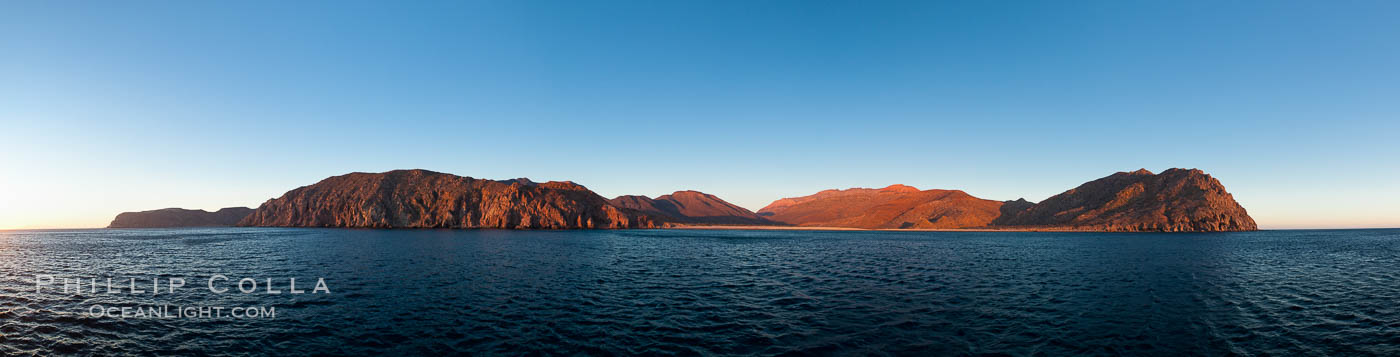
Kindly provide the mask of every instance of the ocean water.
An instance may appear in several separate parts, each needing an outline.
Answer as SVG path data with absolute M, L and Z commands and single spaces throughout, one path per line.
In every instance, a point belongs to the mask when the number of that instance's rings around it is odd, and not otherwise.
M 1400 355 L 1400 230 L 1329 230 L 1196 234 L 1035 233 L 1027 232 L 850 232 L 663 230 L 597 231 L 385 230 L 222 228 L 0 232 L 0 355 L 56 354 L 339 355 L 553 354 L 880 355 L 1048 354 L 1053 355 Z M 261 316 L 177 316 L 175 312 L 251 306 Z M 125 315 L 118 310 L 164 306 L 170 314 Z M 236 284 L 245 277 L 258 282 L 254 293 L 240 293 Z M 214 282 L 224 293 L 209 291 L 210 276 L 228 277 Z M 172 292 L 167 287 L 176 277 L 187 282 Z M 290 277 L 304 293 L 289 293 Z M 159 280 L 160 293 L 152 294 L 151 278 Z M 63 279 L 81 283 L 64 292 Z M 311 291 L 318 278 L 328 292 Z M 266 278 L 281 294 L 266 293 Z M 143 293 L 128 292 L 132 278 Z M 108 277 L 117 289 L 107 294 Z M 87 282 L 98 281 L 96 294 Z

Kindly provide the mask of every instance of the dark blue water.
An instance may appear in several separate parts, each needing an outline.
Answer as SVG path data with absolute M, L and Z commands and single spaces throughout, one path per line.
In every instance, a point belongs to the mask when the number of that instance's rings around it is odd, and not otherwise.
M 0 354 L 303 354 L 402 355 L 562 353 L 607 354 L 867 354 L 916 355 L 1005 354 L 1398 355 L 1400 345 L 1400 230 L 1275 231 L 1215 234 L 1178 234 L 720 231 L 407 231 L 226 228 L 222 229 L 36 231 L 0 232 Z M 211 318 L 93 317 L 90 306 L 250 306 L 275 308 L 275 317 Z M 124 289 L 129 278 L 138 278 L 138 289 L 149 290 L 150 278 L 185 278 L 189 283 L 172 294 L 105 294 L 105 279 L 111 277 Z M 37 275 L 103 280 L 100 293 L 64 294 L 60 284 L 35 292 Z M 239 293 L 234 286 L 243 277 L 273 280 L 283 294 Z M 228 294 L 209 292 L 206 279 L 215 273 L 230 277 Z M 309 293 L 316 278 L 324 278 L 331 293 Z M 287 278 L 296 278 L 304 294 L 286 294 Z

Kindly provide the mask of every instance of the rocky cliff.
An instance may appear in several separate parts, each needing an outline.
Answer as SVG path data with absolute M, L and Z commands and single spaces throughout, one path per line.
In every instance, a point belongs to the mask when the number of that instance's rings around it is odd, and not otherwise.
M 383 173 L 355 173 L 327 178 L 313 185 L 297 188 L 266 202 L 239 224 L 245 226 L 403 228 L 492 228 L 525 229 L 622 228 L 645 228 L 663 226 L 662 222 L 656 218 L 637 211 L 614 206 L 606 199 L 580 185 L 569 182 L 536 183 L 527 179 L 494 181 L 421 170 L 397 170 Z
M 744 208 L 729 203 L 713 195 L 695 191 L 678 191 L 671 194 L 662 196 L 652 199 L 645 196 L 628 195 L 615 198 L 609 201 L 616 206 L 631 209 L 656 216 L 670 217 L 672 221 L 683 223 L 741 225 L 766 225 L 775 224 Z
M 177 208 L 173 208 L 136 212 L 124 212 L 117 215 L 107 228 L 150 228 L 234 226 L 251 213 L 254 209 L 243 207 L 222 208 L 214 213 L 203 210 L 193 210 Z
M 1172 168 L 1157 175 L 1144 169 L 1132 172 L 1121 172 L 1086 183 L 1021 210 L 1013 210 L 992 223 L 999 226 L 1039 227 L 1102 231 L 1240 231 L 1257 230 L 1256 223 L 1225 189 L 1219 181 L 1200 170 Z
M 982 228 L 1001 215 L 1002 202 L 977 198 L 958 190 L 923 190 L 903 185 L 893 185 L 880 189 L 856 188 L 841 190 L 826 190 L 810 196 L 780 199 L 772 203 L 758 212 L 760 216 L 774 221 L 801 226 L 865 228 L 874 229 L 900 229 L 909 228 L 934 229 Z

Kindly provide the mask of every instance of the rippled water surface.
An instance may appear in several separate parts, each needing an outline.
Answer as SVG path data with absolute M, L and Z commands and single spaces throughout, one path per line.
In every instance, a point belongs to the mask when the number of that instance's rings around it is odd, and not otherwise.
M 670 230 L 600 231 L 479 231 L 222 228 L 218 229 L 32 231 L 0 232 L 0 354 L 460 354 L 582 353 L 587 354 L 1013 354 L 1398 355 L 1400 347 L 1400 230 L 1275 231 L 1215 234 L 1121 234 L 1099 233 L 700 231 Z M 210 318 L 92 317 L 91 306 L 259 306 L 276 308 L 274 318 Z M 100 293 L 64 294 L 62 278 L 100 279 Z M 151 295 L 150 278 L 186 278 L 186 287 Z M 228 276 L 230 292 L 215 294 L 205 285 L 213 274 Z M 239 294 L 235 281 L 245 277 L 259 280 L 257 293 Z M 59 282 L 41 289 L 35 286 L 37 275 L 54 275 Z M 316 278 L 324 278 L 331 293 L 309 293 Z M 296 278 L 304 294 L 286 294 L 287 278 Z M 267 278 L 284 294 L 265 294 Z M 106 295 L 107 277 L 122 291 Z M 125 292 L 134 277 L 142 294 Z

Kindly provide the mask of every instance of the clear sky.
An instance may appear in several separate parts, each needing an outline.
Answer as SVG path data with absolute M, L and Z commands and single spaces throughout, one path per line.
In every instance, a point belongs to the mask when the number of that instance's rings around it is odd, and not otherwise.
M 609 197 L 624 194 L 659 195 L 682 189 L 703 190 L 755 211 L 777 198 L 811 194 L 822 189 L 907 184 L 922 188 L 959 188 L 981 198 L 1039 200 L 1116 171 L 1197 167 L 1220 179 L 1263 228 L 1400 226 L 1400 1 L 630 1 L 375 1 L 164 1 L 7 1 L 0 4 L 0 228 L 101 227 L 119 212 L 174 207 L 209 209 L 257 205 L 290 189 L 337 174 L 419 168 L 491 179 L 573 180 Z

